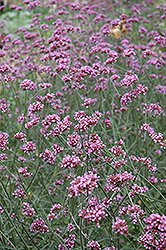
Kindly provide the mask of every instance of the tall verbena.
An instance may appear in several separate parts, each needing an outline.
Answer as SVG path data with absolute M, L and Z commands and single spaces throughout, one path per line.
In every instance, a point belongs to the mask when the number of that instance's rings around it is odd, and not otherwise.
M 105 250 L 130 249 L 166 250 L 166 181 L 165 177 L 166 119 L 166 76 L 165 72 L 166 46 L 166 5 L 156 3 L 150 0 L 134 2 L 126 1 L 94 1 L 77 3 L 63 3 L 55 0 L 45 1 L 34 1 L 24 0 L 22 6 L 13 5 L 1 11 L 0 62 L 0 216 L 0 249 L 82 249 L 101 249 Z

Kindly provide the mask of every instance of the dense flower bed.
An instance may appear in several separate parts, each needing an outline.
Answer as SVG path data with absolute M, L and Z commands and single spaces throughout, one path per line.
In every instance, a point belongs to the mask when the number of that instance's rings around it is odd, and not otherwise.
M 24 0 L 22 6 L 13 5 L 1 15 L 0 68 L 0 212 L 0 248 L 19 249 L 102 249 L 106 250 L 135 249 L 166 250 L 166 199 L 165 195 L 166 129 L 166 76 L 165 72 L 166 46 L 166 5 L 149 0 L 139 2 L 96 0 L 88 2 L 61 4 L 59 0 L 41 1 Z M 17 21 L 18 27 L 11 32 L 12 17 Z M 26 17 L 26 24 L 22 21 Z

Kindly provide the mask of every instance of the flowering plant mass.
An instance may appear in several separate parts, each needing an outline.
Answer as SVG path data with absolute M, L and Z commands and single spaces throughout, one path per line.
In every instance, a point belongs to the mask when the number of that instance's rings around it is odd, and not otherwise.
M 69 1 L 51 0 L 42 1 L 24 0 L 22 4 L 1 6 L 0 45 L 0 249 L 38 249 L 125 250 L 133 249 L 166 250 L 166 170 L 165 166 L 166 158 L 166 76 L 165 72 L 166 46 L 166 6 L 162 0 L 154 2 L 153 0 L 137 1 L 110 1 L 106 0 L 78 1 L 74 3 Z

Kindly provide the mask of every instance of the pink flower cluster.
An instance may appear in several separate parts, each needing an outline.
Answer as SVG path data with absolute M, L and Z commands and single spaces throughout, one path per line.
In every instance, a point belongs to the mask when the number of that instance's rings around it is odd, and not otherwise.
M 56 216 L 55 213 L 56 212 L 63 209 L 63 206 L 58 203 L 59 204 L 54 204 L 50 211 L 50 215 L 49 213 L 47 217 L 49 219 L 47 220 L 52 220 L 56 218 L 60 218 L 59 217 L 62 212 L 59 212 Z
M 5 98 L 2 98 L 0 101 L 0 109 L 2 112 L 3 113 L 8 113 L 10 110 L 10 103 L 9 105 L 8 100 L 7 102 Z
M 20 88 L 22 88 L 24 90 L 32 90 L 37 89 L 37 86 L 36 85 L 33 81 L 26 79 L 20 84 Z
M 70 222 L 68 225 L 68 231 L 71 232 L 74 230 L 75 230 L 75 228 Z
M 161 113 L 164 111 L 160 108 L 162 107 L 158 104 L 160 103 L 155 103 L 157 104 L 145 104 L 145 112 L 148 113 L 152 113 L 150 112 L 154 111 L 154 116 L 161 115 Z
M 61 243 L 58 247 L 58 250 L 63 250 L 67 249 L 71 250 L 74 246 L 74 245 L 76 238 L 75 234 L 70 234 L 68 237 L 64 236 L 65 240 L 64 247 Z
M 22 205 L 22 207 L 23 215 L 27 217 L 33 217 L 35 213 L 34 209 L 30 207 L 29 203 L 24 202 Z
M 76 168 L 78 166 L 83 166 L 83 162 L 82 164 L 81 161 L 79 157 L 74 155 L 70 156 L 71 155 L 65 155 L 65 156 L 62 160 L 62 164 L 59 166 L 64 169 L 69 168 L 67 169 Z
M 53 165 L 55 163 L 56 159 L 56 158 L 52 152 L 50 150 L 46 149 L 45 149 L 44 153 L 42 153 L 38 156 L 42 158 L 42 162 L 43 161 L 51 165 Z
M 126 156 L 126 152 L 125 154 L 124 150 L 122 150 L 121 146 L 114 146 L 110 148 L 109 151 L 111 151 L 114 155 L 116 158 L 120 156 L 121 155 L 123 155 L 124 158 Z
M 137 88 L 123 95 L 122 96 L 120 102 L 122 107 L 123 106 L 129 105 L 127 104 L 130 102 L 132 102 L 132 99 L 137 97 L 137 96 L 141 94 L 145 95 L 148 90 L 148 87 L 144 86 L 146 85 L 138 84 Z
M 88 247 L 89 247 L 94 250 L 101 249 L 101 248 L 98 242 L 96 241 L 89 241 L 88 243 Z
M 25 153 L 23 154 L 27 154 L 30 155 L 30 152 L 34 153 L 36 149 L 36 145 L 31 141 L 27 142 L 24 144 L 23 145 L 20 149 Z
M 26 196 L 24 190 L 21 188 L 19 188 L 15 190 L 13 194 L 14 197 L 17 198 L 21 198 L 25 196 Z
M 24 4 L 29 4 L 27 6 L 27 10 L 30 10 L 40 6 L 42 3 L 41 1 L 36 0 L 32 2 L 31 2 L 28 0 L 24 0 Z
M 54 114 L 46 116 L 44 120 L 42 122 L 42 128 L 43 126 L 46 131 L 53 123 L 61 122 L 60 121 L 60 117 L 58 115 Z
M 84 106 L 87 108 L 91 105 L 96 103 L 97 101 L 97 99 L 96 98 L 92 99 L 93 98 L 86 98 L 85 96 L 84 101 L 85 102 L 81 105 Z
M 140 206 L 133 204 L 135 205 L 130 206 L 129 204 L 128 207 L 122 207 L 121 211 L 120 209 L 119 215 L 123 215 L 125 214 L 130 215 L 133 223 L 135 224 L 139 222 L 138 219 L 139 218 L 144 216 L 145 215 L 144 211 L 140 208 Z
M 112 224 L 114 225 L 112 226 L 116 234 L 121 234 L 127 236 L 129 233 L 127 223 L 126 224 L 125 220 L 122 220 L 118 217 L 116 217 L 116 221 Z
M 75 147 L 79 147 L 80 145 L 80 141 L 81 137 L 75 132 L 72 133 L 74 134 L 70 135 L 72 136 L 68 135 L 67 142 L 68 146 L 75 148 Z
M 75 234 L 70 234 L 65 240 L 65 245 L 69 250 L 73 248 L 74 246 L 75 241 L 76 239 Z
M 132 191 L 129 192 L 129 194 L 131 197 L 135 197 L 137 193 L 138 194 L 139 194 L 147 192 L 148 188 L 145 186 L 142 187 L 137 185 L 138 184 L 134 184 L 134 186 L 132 186 Z
M 17 132 L 14 136 L 15 139 L 18 139 L 23 142 L 26 142 L 26 134 L 21 132 Z
M 156 214 L 152 214 L 147 218 L 143 220 L 148 224 L 146 227 L 144 227 L 145 232 L 139 237 L 138 242 L 142 244 L 145 248 L 145 249 L 152 250 L 154 249 L 159 250 L 165 250 L 166 248 L 166 216 L 164 215 L 159 215 L 157 212 Z
M 100 177 L 93 173 L 94 172 L 88 172 L 90 173 L 86 173 L 82 176 L 81 177 L 79 176 L 69 184 L 71 184 L 71 187 L 67 188 L 70 192 L 69 196 L 71 197 L 80 196 L 81 194 L 85 194 L 86 196 L 90 194 L 94 188 L 98 187 L 97 184 L 97 180 L 98 182 Z
M 102 142 L 100 138 L 97 134 L 94 133 L 90 135 L 89 141 L 87 141 L 83 142 L 83 145 L 85 150 L 88 154 L 89 155 L 95 152 L 101 151 L 100 150 L 105 148 L 105 146 Z
M 25 128 L 27 129 L 31 128 L 39 123 L 40 117 L 36 116 L 32 116 L 30 119 L 30 121 L 25 124 Z
M 76 125 L 75 126 L 75 130 L 77 131 L 81 130 L 79 131 L 87 131 L 92 125 L 95 126 L 98 122 L 100 119 L 101 114 L 98 114 L 97 112 L 91 116 L 87 116 L 84 111 L 78 111 L 80 112 L 76 112 L 74 118 L 80 123 Z
M 99 222 L 101 219 L 106 217 L 107 215 L 107 213 L 105 211 L 105 206 L 103 206 L 103 205 L 99 203 L 98 199 L 94 197 L 91 198 L 90 198 L 88 202 L 90 204 L 86 207 L 85 207 L 81 210 L 79 210 L 79 216 L 82 217 L 82 218 L 87 220 L 88 224 L 89 224 L 91 220 L 91 222 L 95 222 L 95 223 L 99 229 L 100 227 Z
M 30 230 L 36 233 L 40 233 L 44 234 L 48 232 L 49 232 L 49 230 L 47 226 L 42 218 L 38 218 L 31 224 L 30 229 Z
M 24 167 L 20 167 L 18 170 L 19 174 L 23 176 L 23 177 L 27 177 L 27 178 L 31 177 L 32 173 L 28 172 L 27 171 L 27 167 L 23 168 Z
M 127 184 L 134 179 L 134 175 L 133 177 L 132 173 L 128 173 L 127 171 L 121 174 L 111 175 L 108 177 L 106 186 L 104 188 L 107 192 L 111 191 L 115 191 L 116 189 L 116 191 L 120 190 L 120 187 L 123 187 L 125 183 Z
M 137 81 L 138 81 L 138 76 L 136 74 L 132 74 L 131 70 L 130 72 L 129 70 L 126 74 L 125 72 L 125 77 L 122 79 L 120 83 L 121 83 L 121 87 L 122 86 L 128 87 L 131 86 Z
M 64 132 L 64 131 L 68 131 L 68 130 L 72 124 L 72 122 L 70 122 L 70 116 L 66 116 L 63 120 L 64 121 L 61 121 L 57 122 L 57 125 L 53 127 L 53 131 L 52 129 L 51 132 L 49 134 L 45 134 L 46 138 L 50 135 L 52 135 L 54 137 L 58 136 Z
M 138 158 L 132 155 L 132 156 L 129 157 L 132 161 L 136 162 L 143 163 L 143 165 L 148 167 L 148 170 L 154 173 L 157 169 L 156 164 L 153 165 L 153 167 L 151 163 L 152 161 L 150 157 L 146 158 L 147 157 L 138 157 Z
M 160 146 L 160 147 L 165 149 L 166 147 L 166 140 L 161 140 L 163 139 L 163 135 L 162 133 L 158 133 L 158 134 L 154 132 L 154 129 L 150 126 L 148 125 L 150 124 L 144 124 L 141 126 L 141 130 L 144 132 L 148 132 L 149 135 L 156 144 L 157 142 Z
M 63 152 L 64 148 L 59 146 L 58 144 L 54 144 L 53 146 L 52 144 L 52 148 L 54 152 L 54 154 L 60 155 L 58 154 L 61 152 Z
M 37 85 L 43 89 L 46 89 L 53 86 L 51 85 L 53 84 L 47 83 L 41 83 Z
M 7 148 L 8 140 L 7 138 L 10 136 L 6 133 L 2 132 L 0 132 L 0 150 L 5 150 Z
M 156 89 L 157 91 L 163 94 L 166 94 L 166 86 L 158 85 L 157 84 Z
M 35 103 L 29 105 L 28 112 L 28 116 L 32 116 L 30 115 L 35 112 L 39 112 L 43 110 L 44 106 L 44 104 L 39 103 L 41 102 L 35 102 L 37 103 L 33 102 Z

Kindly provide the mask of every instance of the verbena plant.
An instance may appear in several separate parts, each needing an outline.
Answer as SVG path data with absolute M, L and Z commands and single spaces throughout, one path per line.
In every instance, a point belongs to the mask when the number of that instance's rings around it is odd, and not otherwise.
M 166 121 L 165 117 L 166 87 L 165 60 L 166 56 L 165 43 L 166 6 L 162 4 L 158 5 L 150 0 L 142 1 L 133 4 L 128 1 L 92 1 L 84 3 L 66 3 L 60 6 L 60 1 L 52 0 L 43 2 L 24 0 L 23 6 L 13 6 L 1 16 L 0 67 L 0 111 L 0 185 L 0 249 L 102 249 L 107 250 L 128 249 L 149 249 L 166 250 L 166 216 L 165 167 L 166 157 L 165 150 L 166 144 L 165 135 Z M 13 30 L 12 21 L 16 30 Z

